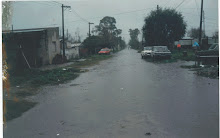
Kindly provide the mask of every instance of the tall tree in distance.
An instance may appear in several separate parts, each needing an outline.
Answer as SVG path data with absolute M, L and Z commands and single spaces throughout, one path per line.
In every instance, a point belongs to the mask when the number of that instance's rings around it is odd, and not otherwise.
M 103 36 L 103 37 L 105 40 L 107 47 L 112 47 L 113 45 L 113 47 L 117 45 L 117 40 L 115 38 L 122 33 L 122 30 L 121 29 L 117 29 L 116 25 L 116 21 L 114 17 L 106 16 L 102 19 L 101 18 L 99 25 L 95 26 L 95 30 L 94 30 L 99 36 Z
M 200 38 L 199 37 L 199 30 L 201 29 L 197 28 L 191 28 L 187 33 L 189 37 L 196 39 Z M 204 31 L 202 31 L 202 37 L 206 37 Z
M 96 34 L 92 36 L 85 39 L 83 43 L 88 48 L 90 53 L 93 54 L 97 53 L 97 50 L 99 50 L 106 47 L 110 48 L 114 50 L 118 50 L 122 48 L 124 48 L 123 45 L 125 43 L 121 42 L 123 41 L 120 36 L 120 35 L 122 32 L 122 30 L 117 28 L 116 25 L 116 21 L 114 17 L 111 17 L 107 16 L 100 20 L 100 21 L 99 25 L 96 25 L 94 29 L 91 32 Z
M 129 43 L 129 45 L 132 47 L 130 48 L 137 49 L 138 49 L 140 45 L 140 43 L 138 39 L 138 34 L 139 36 L 140 32 L 138 28 L 137 28 L 133 30 L 131 29 L 129 29 L 130 38 Z
M 216 31 L 214 32 L 212 37 L 216 39 L 218 39 L 219 35 L 218 31 Z
M 143 34 L 147 45 L 167 45 L 169 48 L 174 42 L 175 41 L 180 39 L 185 35 L 186 29 L 186 24 L 183 18 L 182 14 L 173 9 L 166 9 L 158 8 L 157 10 L 151 11 L 151 12 L 145 19 L 145 23 L 143 27 Z

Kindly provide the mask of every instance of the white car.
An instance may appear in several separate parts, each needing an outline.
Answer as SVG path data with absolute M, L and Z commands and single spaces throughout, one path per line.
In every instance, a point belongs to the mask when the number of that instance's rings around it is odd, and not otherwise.
M 141 57 L 143 58 L 150 57 L 151 56 L 152 48 L 151 46 L 147 46 L 149 47 L 144 47 L 144 49 L 141 53 Z

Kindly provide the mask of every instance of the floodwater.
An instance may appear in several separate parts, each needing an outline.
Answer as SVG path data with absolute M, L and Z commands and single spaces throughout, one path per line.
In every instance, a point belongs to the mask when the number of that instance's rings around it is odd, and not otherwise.
M 26 112 L 20 117 L 10 121 L 6 125 L 4 129 L 4 137 L 9 138 L 22 137 L 26 138 L 31 137 L 60 137 L 64 138 L 81 137 L 115 137 L 126 138 L 130 137 L 139 138 L 143 137 L 164 138 L 218 138 L 219 110 L 218 104 L 219 92 L 219 79 L 211 79 L 198 76 L 192 71 L 180 68 L 180 65 L 189 64 L 194 64 L 190 62 L 180 62 L 161 64 L 148 62 L 142 59 L 138 51 L 126 49 L 116 54 L 113 58 L 103 61 L 99 64 L 89 68 L 88 72 L 82 74 L 76 79 L 68 83 L 57 86 L 51 86 L 45 87 L 38 95 L 28 98 L 39 102 L 37 106 Z

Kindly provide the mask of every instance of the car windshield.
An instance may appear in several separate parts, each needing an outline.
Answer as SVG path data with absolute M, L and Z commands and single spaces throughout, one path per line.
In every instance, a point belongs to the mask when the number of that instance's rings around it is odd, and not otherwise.
M 159 51 L 160 52 L 164 51 L 168 51 L 167 47 L 154 47 L 155 51 Z
M 152 50 L 152 47 L 144 47 L 144 50 Z
M 217 44 L 212 44 L 210 48 L 209 49 L 209 50 L 213 50 L 217 48 L 216 47 L 219 45 Z
M 109 51 L 109 49 L 101 49 L 101 51 Z

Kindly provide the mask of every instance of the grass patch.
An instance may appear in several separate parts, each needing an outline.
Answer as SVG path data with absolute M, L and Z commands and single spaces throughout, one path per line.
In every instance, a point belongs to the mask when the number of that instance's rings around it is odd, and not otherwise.
M 219 68 L 217 67 L 212 67 L 208 68 L 201 68 L 198 70 L 197 71 L 197 75 L 205 77 L 208 77 L 214 79 L 218 79 L 219 77 Z
M 11 120 L 18 117 L 22 115 L 23 112 L 25 112 L 35 106 L 37 103 L 24 100 L 25 97 L 30 96 L 37 94 L 37 90 L 41 87 L 39 86 L 50 85 L 54 85 L 66 82 L 70 80 L 72 80 L 79 76 L 80 73 L 85 71 L 80 70 L 80 68 L 90 66 L 98 63 L 99 61 L 107 59 L 112 57 L 112 55 L 94 55 L 87 57 L 85 61 L 77 62 L 72 65 L 65 67 L 50 70 L 42 71 L 41 71 L 37 69 L 26 70 L 19 74 L 10 73 L 9 82 L 10 80 L 10 85 L 11 89 L 10 96 L 6 97 L 4 95 L 4 100 L 6 104 L 6 113 L 4 113 L 5 116 L 7 121 Z M 17 100 L 14 100 L 9 97 L 17 97 Z M 4 89 L 4 94 L 6 94 L 5 90 Z M 15 87 L 18 86 L 20 87 Z
M 189 49 L 189 50 L 181 50 L 180 52 L 177 50 L 172 50 L 171 54 L 172 52 L 172 59 L 178 60 L 191 61 L 195 61 L 195 55 L 194 51 Z M 183 51 L 184 53 L 184 51 L 188 54 L 185 56 L 184 55 Z
M 64 83 L 64 82 L 69 80 L 74 79 L 79 76 L 79 71 L 78 69 L 68 68 L 64 70 L 61 68 L 59 69 L 57 69 L 45 71 L 41 71 L 37 72 L 37 73 L 36 77 L 31 80 L 31 84 L 34 85 L 45 85 L 50 84 L 54 85 L 55 84 Z
M 179 67 L 183 68 L 192 69 L 197 68 L 201 68 L 199 66 L 191 65 L 182 65 Z
M 190 61 L 195 61 L 195 55 L 193 51 L 194 50 L 183 50 L 179 52 L 178 50 L 172 50 L 171 55 L 172 53 L 171 59 L 161 59 L 163 58 L 159 59 L 152 60 L 154 59 L 151 58 L 150 57 L 145 59 L 145 60 L 149 62 L 160 63 L 170 63 L 175 62 L 179 60 Z M 187 52 L 187 56 L 184 56 L 183 51 L 186 51 Z
M 183 68 L 190 69 L 190 71 L 196 71 L 196 74 L 200 76 L 206 77 L 214 79 L 218 79 L 219 77 L 219 68 L 217 65 L 216 67 L 212 66 L 206 66 L 202 67 L 193 65 L 182 65 L 179 67 Z
M 157 59 L 153 60 L 153 58 L 149 58 L 151 57 L 144 59 L 149 62 L 152 62 L 160 64 L 161 63 L 170 63 L 178 61 L 177 60 L 172 58 L 170 59 Z
M 19 101 L 15 102 L 14 100 L 7 100 L 6 103 L 6 112 L 5 116 L 7 121 L 9 121 L 22 115 L 22 113 L 28 110 L 36 105 L 38 103 L 32 102 L 31 102 L 24 100 Z
M 70 67 L 78 69 L 81 68 L 91 66 L 95 64 L 98 64 L 100 61 L 108 59 L 112 57 L 112 55 L 94 55 L 87 57 L 85 61 L 77 62 L 72 65 L 68 66 Z
M 19 97 L 22 97 L 31 96 L 35 94 L 37 94 L 31 91 L 18 91 L 17 93 L 16 91 L 16 95 Z
M 24 71 L 26 72 L 22 74 L 17 76 L 10 76 L 10 82 L 12 86 L 14 86 L 22 84 L 27 83 L 30 85 L 34 86 L 38 86 L 50 84 L 55 84 L 62 83 L 68 80 L 74 79 L 77 77 L 80 70 L 78 69 L 68 68 L 65 70 L 62 69 L 64 68 L 60 68 L 56 69 L 44 71 L 36 70 L 30 70 Z

